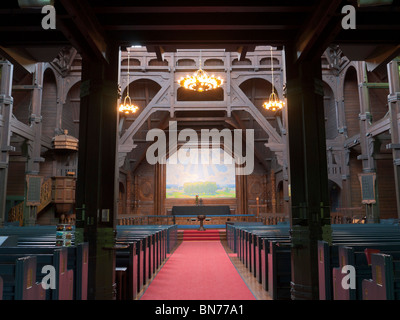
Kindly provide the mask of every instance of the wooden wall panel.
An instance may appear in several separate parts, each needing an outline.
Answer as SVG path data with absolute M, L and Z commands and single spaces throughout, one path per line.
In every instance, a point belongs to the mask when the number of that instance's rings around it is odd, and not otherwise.
M 355 153 L 351 153 L 350 158 L 349 164 L 350 168 L 350 178 L 351 200 L 351 207 L 359 207 L 362 205 L 361 202 L 361 188 L 358 175 L 360 173 L 362 173 L 362 162 L 359 160 L 357 160 L 357 154 Z
M 324 83 L 324 105 L 325 125 L 326 139 L 335 139 L 338 134 L 337 126 L 337 122 L 336 107 L 334 94 L 328 85 Z
M 40 164 L 40 175 L 44 176 L 46 178 L 44 179 L 52 177 L 54 175 L 53 172 L 53 161 L 51 160 L 46 159 L 46 161 L 41 163 Z
M 344 101 L 345 117 L 347 129 L 348 134 L 347 132 L 348 138 L 360 132 L 359 116 L 360 112 L 360 104 L 358 90 L 357 77 L 355 69 L 350 68 L 347 72 L 344 84 Z
M 380 215 L 380 219 L 397 218 L 397 211 L 396 198 L 393 162 L 390 160 L 376 160 L 377 174 L 377 178 L 378 194 Z
M 54 137 L 55 133 L 55 129 L 57 126 L 57 87 L 55 78 L 51 71 L 47 70 L 44 76 L 43 89 L 42 108 L 41 112 L 42 116 L 42 136 Z
M 16 118 L 21 122 L 27 125 L 30 125 L 29 121 L 31 104 L 32 95 L 32 91 L 16 91 L 12 93 L 13 95 L 14 102 L 13 107 L 13 113 Z
M 66 102 L 63 107 L 62 116 L 62 129 L 68 130 L 69 135 L 79 139 L 79 122 L 80 98 L 79 100 L 80 92 L 80 82 L 79 82 L 73 86 L 69 92 L 67 96 Z
M 373 123 L 383 118 L 387 112 L 388 108 L 387 104 L 388 104 L 387 98 L 389 94 L 389 88 L 378 88 L 380 89 L 373 88 L 369 88 L 370 107 Z M 387 78 L 382 80 L 375 72 L 368 72 L 368 82 L 374 83 L 378 83 L 387 82 Z
M 10 161 L 9 164 L 8 178 L 7 185 L 7 195 L 10 196 L 24 196 L 25 178 L 25 162 L 16 162 Z

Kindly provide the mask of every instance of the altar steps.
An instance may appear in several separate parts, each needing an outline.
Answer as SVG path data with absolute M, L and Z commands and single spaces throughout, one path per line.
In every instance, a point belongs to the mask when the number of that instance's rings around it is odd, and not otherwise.
M 178 230 L 178 240 L 187 241 L 220 241 L 226 239 L 226 230 L 224 229 L 206 229 L 205 231 L 191 230 Z

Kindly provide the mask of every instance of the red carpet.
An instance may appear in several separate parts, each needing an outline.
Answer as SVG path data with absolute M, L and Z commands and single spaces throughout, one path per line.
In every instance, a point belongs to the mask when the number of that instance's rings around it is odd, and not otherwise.
M 183 241 L 211 241 L 213 240 L 220 241 L 220 232 L 217 228 L 217 230 L 213 229 L 206 229 L 205 231 L 191 230 L 184 230 L 183 233 Z
M 156 276 L 141 298 L 141 300 L 255 300 L 255 298 L 244 282 L 229 258 L 222 245 L 219 241 L 200 242 L 194 241 L 190 241 L 181 243 Z

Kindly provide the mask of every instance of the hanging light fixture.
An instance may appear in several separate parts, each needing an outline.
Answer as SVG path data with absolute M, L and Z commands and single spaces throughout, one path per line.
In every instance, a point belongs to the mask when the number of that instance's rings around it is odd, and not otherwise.
M 124 101 L 119 107 L 119 112 L 124 114 L 127 115 L 135 113 L 139 108 L 139 107 L 133 104 L 129 95 L 130 75 L 130 60 L 129 49 L 127 49 L 128 53 L 128 79 L 127 94 L 125 98 L 124 97 Z
M 285 103 L 282 101 L 278 99 L 278 97 L 275 92 L 274 83 L 274 69 L 272 53 L 272 46 L 270 49 L 271 60 L 272 76 L 272 92 L 270 95 L 268 102 L 264 102 L 263 106 L 266 110 L 275 112 L 282 109 Z
M 199 69 L 191 76 L 187 75 L 186 77 L 182 77 L 178 82 L 180 86 L 185 88 L 191 90 L 199 92 L 203 92 L 211 90 L 216 89 L 222 86 L 224 80 L 219 77 L 215 77 L 214 75 L 209 76 L 203 69 L 202 71 L 201 62 L 201 57 L 200 55 L 199 64 Z

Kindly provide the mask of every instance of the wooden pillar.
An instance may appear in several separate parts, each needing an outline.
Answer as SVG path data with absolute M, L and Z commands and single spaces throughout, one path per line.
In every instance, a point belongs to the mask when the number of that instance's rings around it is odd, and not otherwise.
M 237 206 L 238 208 L 237 213 L 240 214 L 246 214 L 248 213 L 247 190 L 247 176 L 245 175 L 236 175 L 236 180 L 237 198 L 238 202 Z
M 0 61 L 0 138 L 0 203 L 0 227 L 2 227 L 5 221 L 6 200 L 9 158 L 9 151 L 11 151 L 10 141 L 11 135 L 11 122 L 13 110 L 12 85 L 13 73 L 13 65 L 8 61 Z
M 394 60 L 388 64 L 387 68 L 388 72 L 389 84 L 390 93 L 389 91 L 388 101 L 390 120 L 391 144 L 386 147 L 392 149 L 394 168 L 394 175 L 396 192 L 397 210 L 397 215 L 400 220 L 400 137 L 397 117 L 400 110 L 400 77 L 399 60 Z
M 374 156 L 375 148 L 375 139 L 371 136 L 367 136 L 367 132 L 372 122 L 372 115 L 370 109 L 369 91 L 367 86 L 368 80 L 366 66 L 366 62 L 358 62 L 358 73 L 357 71 L 359 89 L 360 109 L 359 120 L 360 118 L 360 145 L 362 154 L 356 158 L 361 160 L 363 173 L 367 173 L 372 174 L 376 172 L 376 168 Z M 379 207 L 377 203 L 378 199 L 378 190 L 377 183 L 375 183 L 375 191 L 376 203 L 366 205 L 366 217 L 367 223 L 379 223 Z
M 276 181 L 275 174 L 274 170 L 271 170 L 270 174 L 271 188 L 271 197 L 272 209 L 272 213 L 276 213 L 277 211 L 277 204 L 276 187 Z
M 164 214 L 164 210 L 165 188 L 165 166 L 167 165 L 158 163 L 155 166 L 155 172 L 154 179 L 155 177 L 154 186 L 154 214 L 157 215 L 162 215 Z
M 111 300 L 115 298 L 115 251 L 113 250 L 115 242 L 115 231 L 117 214 L 118 184 L 117 146 L 118 114 L 118 78 L 119 50 L 114 46 L 110 52 L 108 63 L 94 59 L 83 59 L 81 92 L 79 134 L 79 148 L 78 171 L 76 194 L 77 215 L 76 230 L 76 242 L 89 242 L 89 261 L 88 300 Z
M 26 174 L 29 175 L 38 175 L 40 171 L 40 162 L 45 162 L 41 155 L 42 120 L 42 103 L 44 71 L 44 63 L 37 63 L 35 67 L 35 72 L 33 78 L 33 82 L 34 88 L 32 92 L 32 108 L 30 118 L 31 128 L 33 129 L 34 137 L 33 141 L 26 141 L 27 150 L 26 151 L 27 155 Z M 37 216 L 37 206 L 25 205 L 23 223 L 24 226 L 30 226 L 35 225 Z M 27 184 L 25 184 L 25 203 L 27 202 L 28 198 L 27 194 L 28 190 Z
M 351 207 L 351 202 L 352 194 L 350 176 L 350 148 L 343 148 L 341 152 L 341 163 L 342 173 L 341 177 L 342 181 L 341 200 L 341 207 Z M 344 91 L 344 83 L 345 79 L 336 74 L 336 80 L 338 84 L 336 90 L 335 97 L 335 101 L 337 113 L 337 124 L 340 135 L 340 142 L 344 145 L 345 143 L 347 130 L 346 123 L 345 114 Z
M 292 267 L 291 288 L 291 296 L 293 300 L 313 300 L 319 299 L 318 286 L 318 263 L 317 244 L 318 240 L 325 240 L 331 243 L 331 234 L 329 204 L 327 166 L 323 97 L 324 97 L 320 59 L 309 61 L 305 60 L 296 64 L 292 63 L 295 52 L 288 47 L 286 51 L 287 77 L 287 91 L 288 129 L 290 162 L 289 166 L 291 190 L 291 240 L 292 244 L 291 263 Z
M 132 176 L 133 175 L 131 171 L 129 170 L 127 174 L 126 187 L 126 214 L 129 215 L 133 213 L 132 211 L 134 204 L 134 193 L 133 195 L 134 189 L 134 185 L 133 187 L 134 180 Z

